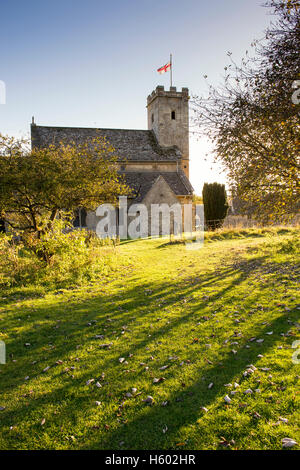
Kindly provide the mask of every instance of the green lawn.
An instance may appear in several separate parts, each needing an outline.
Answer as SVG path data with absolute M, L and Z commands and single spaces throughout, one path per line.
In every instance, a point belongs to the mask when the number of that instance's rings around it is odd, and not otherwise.
M 299 414 L 299 387 L 300 365 L 292 362 L 292 343 L 298 339 L 300 306 L 297 287 L 299 279 L 299 232 L 295 229 L 233 232 L 211 236 L 200 250 L 187 250 L 183 244 L 170 244 L 164 239 L 123 242 L 117 249 L 122 260 L 120 271 L 96 283 L 53 291 L 41 286 L 30 286 L 0 291 L 0 339 L 6 342 L 8 364 L 0 366 L 0 412 L 0 449 L 282 449 L 282 438 L 289 437 L 300 443 Z M 143 402 L 149 394 L 155 401 L 151 404 Z M 223 399 L 227 394 L 232 401 L 228 404 Z M 104 344 L 111 344 L 110 348 L 100 347 Z

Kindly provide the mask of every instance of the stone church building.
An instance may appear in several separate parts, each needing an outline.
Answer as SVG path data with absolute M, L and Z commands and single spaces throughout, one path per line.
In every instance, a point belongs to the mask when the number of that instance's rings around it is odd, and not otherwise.
M 144 203 L 149 209 L 152 204 L 166 203 L 170 205 L 177 203 L 186 204 L 192 202 L 193 189 L 189 180 L 189 114 L 188 105 L 189 95 L 187 87 L 178 92 L 175 86 L 166 91 L 163 86 L 159 86 L 147 97 L 148 130 L 108 129 L 65 127 L 39 126 L 33 122 L 31 126 L 31 139 L 33 147 L 43 147 L 63 141 L 64 143 L 83 142 L 100 135 L 104 136 L 122 158 L 119 165 L 119 171 L 125 178 L 127 185 L 133 190 L 129 200 L 129 204 L 136 203 Z M 94 231 L 98 221 L 95 212 L 87 212 L 79 210 L 74 225 L 78 227 L 84 227 Z

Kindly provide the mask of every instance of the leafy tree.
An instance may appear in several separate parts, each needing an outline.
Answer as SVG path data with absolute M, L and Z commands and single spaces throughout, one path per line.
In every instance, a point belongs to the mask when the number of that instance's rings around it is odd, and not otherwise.
M 194 194 L 193 197 L 193 203 L 198 204 L 203 204 L 203 201 L 202 196 L 201 196 Z
M 257 217 L 265 221 L 292 216 L 299 204 L 300 195 L 299 186 L 300 155 L 299 127 L 299 105 L 292 103 L 293 85 L 300 76 L 300 64 L 298 55 L 300 47 L 300 11 L 299 0 L 269 0 L 265 6 L 271 7 L 276 16 L 275 22 L 270 25 L 265 34 L 264 40 L 252 43 L 256 54 L 250 59 L 248 53 L 238 66 L 233 60 L 225 69 L 224 85 L 218 88 L 210 86 L 208 98 L 194 97 L 195 122 L 200 128 L 200 132 L 209 137 L 214 143 L 216 158 L 220 160 L 227 170 L 229 178 L 237 196 L 246 202 L 245 211 L 249 205 L 254 211 Z
M 106 140 L 100 137 L 81 144 L 66 145 L 62 143 L 56 146 L 52 145 L 46 148 L 36 148 L 30 149 L 27 142 L 6 137 L 0 135 L 0 218 L 33 249 L 37 246 L 37 242 L 52 230 L 56 219 L 73 218 L 74 210 L 79 207 L 83 207 L 89 210 L 93 210 L 100 204 L 104 202 L 115 202 L 118 195 L 128 193 L 128 189 L 120 179 L 117 170 L 117 160 L 114 150 Z
M 229 206 L 227 200 L 227 196 L 225 186 L 224 184 L 215 183 L 210 184 L 208 183 L 204 183 L 203 190 L 203 198 L 204 210 L 205 222 L 208 228 L 213 230 L 222 226 L 225 218 L 227 214 Z

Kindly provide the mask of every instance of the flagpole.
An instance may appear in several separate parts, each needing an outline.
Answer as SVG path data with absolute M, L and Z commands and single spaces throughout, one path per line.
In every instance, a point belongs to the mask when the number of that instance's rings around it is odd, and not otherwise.
M 170 54 L 170 66 L 171 64 L 170 69 L 170 85 L 172 88 L 172 54 Z

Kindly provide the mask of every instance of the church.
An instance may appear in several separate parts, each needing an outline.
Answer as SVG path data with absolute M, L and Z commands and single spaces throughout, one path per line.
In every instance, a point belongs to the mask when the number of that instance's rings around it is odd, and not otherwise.
M 31 125 L 31 137 L 32 147 L 45 147 L 57 143 L 85 142 L 101 134 L 111 144 L 122 159 L 119 163 L 119 171 L 132 191 L 128 204 L 141 203 L 150 208 L 152 204 L 160 204 L 164 203 L 170 206 L 175 203 L 186 204 L 192 203 L 193 189 L 189 179 L 189 95 L 188 88 L 182 88 L 180 92 L 172 85 L 169 90 L 165 90 L 163 86 L 159 86 L 147 97 L 148 130 L 111 129 L 40 126 L 33 121 Z M 95 231 L 98 220 L 95 212 L 87 212 L 83 209 L 79 209 L 76 215 L 74 226 Z

